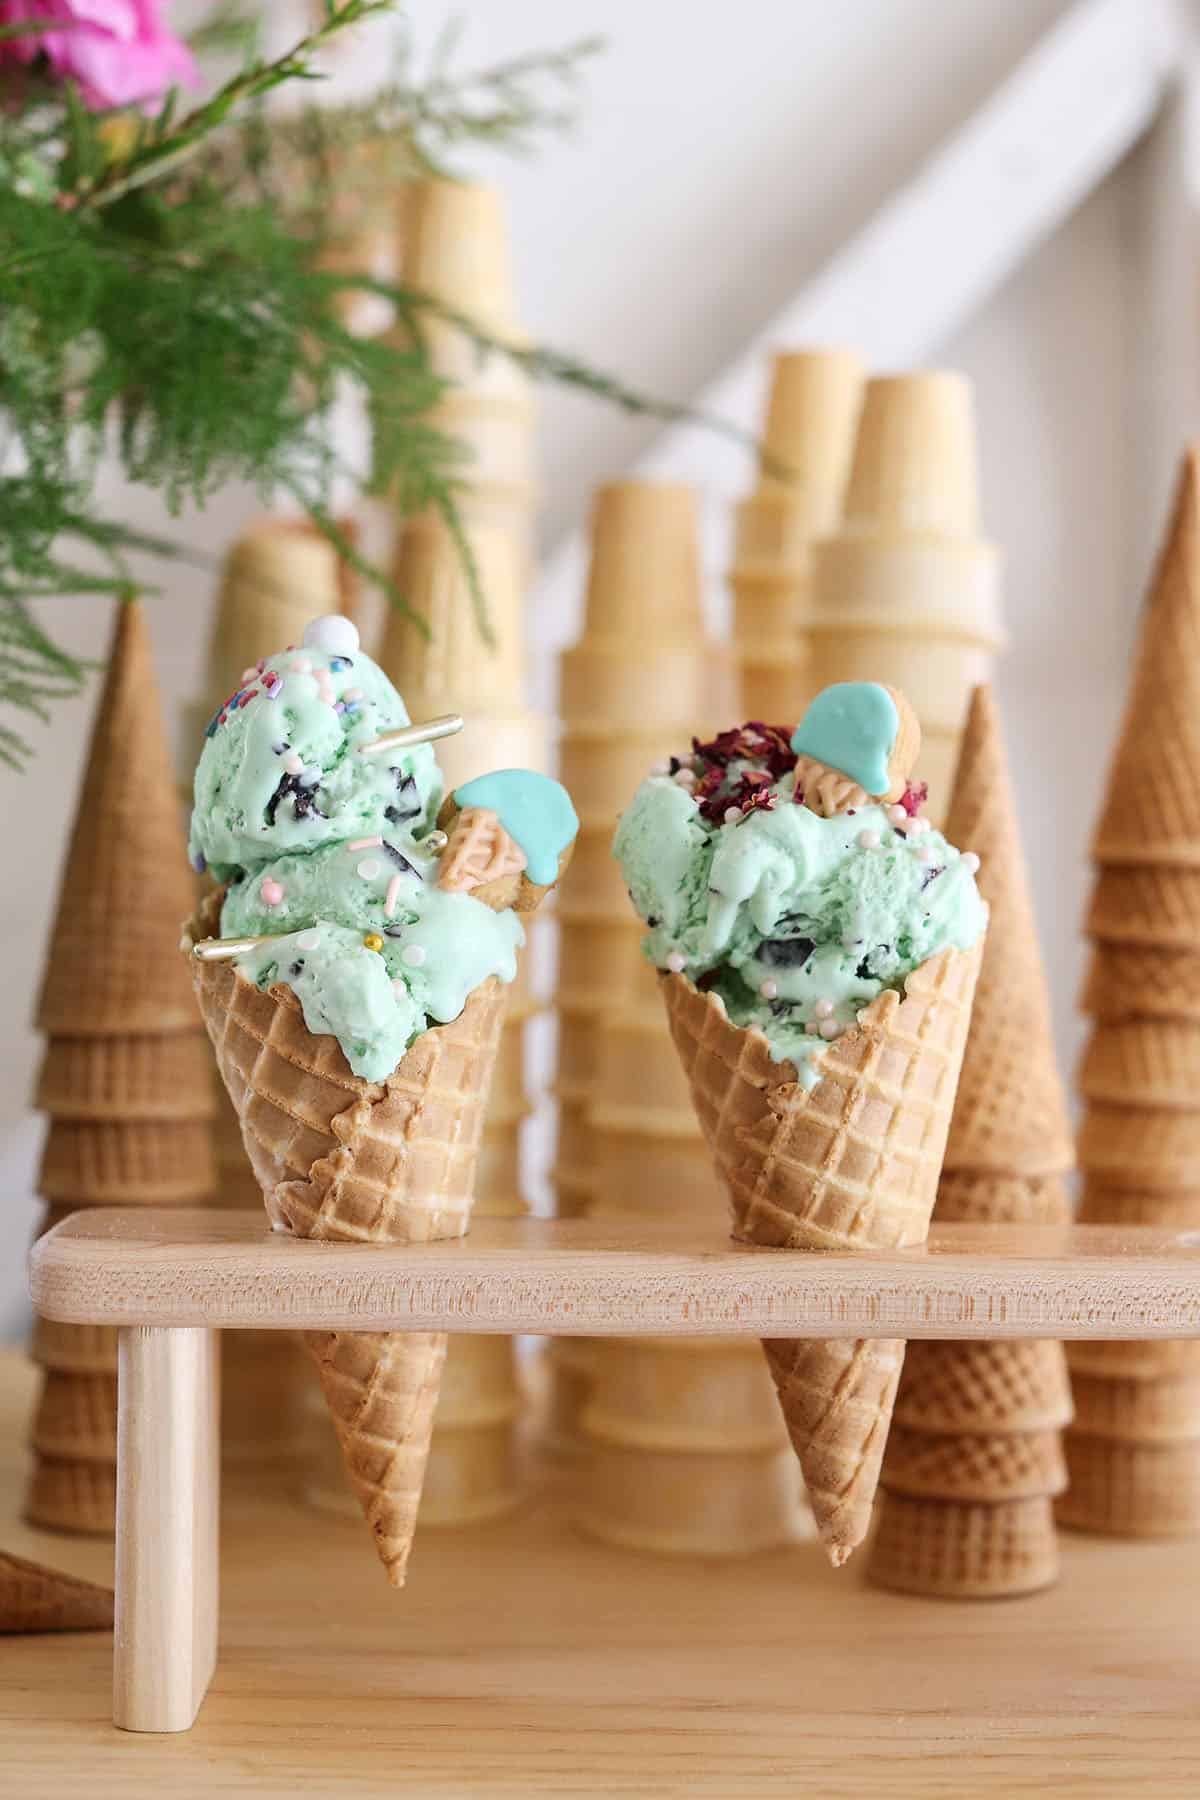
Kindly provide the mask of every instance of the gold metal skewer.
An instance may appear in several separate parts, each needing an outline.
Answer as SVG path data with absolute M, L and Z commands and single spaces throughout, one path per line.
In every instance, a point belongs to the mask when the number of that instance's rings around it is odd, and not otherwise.
M 269 935 L 226 938 L 212 938 L 194 943 L 192 947 L 192 956 L 203 962 L 215 962 L 229 960 L 265 944 L 278 941 L 281 934 L 267 934 Z
M 359 755 L 374 756 L 393 749 L 403 748 L 434 741 L 456 734 L 464 728 L 464 721 L 461 715 L 445 715 L 426 722 L 416 723 L 384 733 L 375 740 L 359 747 Z

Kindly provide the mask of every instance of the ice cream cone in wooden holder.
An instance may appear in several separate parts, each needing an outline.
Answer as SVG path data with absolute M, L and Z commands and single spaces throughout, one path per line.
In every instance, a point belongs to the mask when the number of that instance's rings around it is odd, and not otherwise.
M 433 320 L 426 323 L 433 364 L 452 385 L 432 421 L 462 444 L 465 458 L 459 508 L 491 633 L 486 641 L 464 557 L 442 518 L 432 510 L 398 521 L 392 573 L 423 629 L 395 608 L 387 617 L 379 660 L 402 694 L 413 719 L 461 713 L 466 727 L 438 745 L 447 791 L 495 767 L 547 767 L 549 723 L 527 705 L 525 609 L 534 484 L 534 410 L 527 381 L 513 363 L 497 353 L 481 353 L 458 328 Z M 518 1500 L 517 1428 L 522 1405 L 512 1339 L 488 1336 L 450 1345 L 426 1475 L 421 1522 L 459 1526 L 504 1511 Z M 407 196 L 402 267 L 408 283 L 479 323 L 491 335 L 515 345 L 524 339 L 516 319 L 506 218 L 496 191 L 468 183 L 430 181 L 413 184 Z M 530 1107 L 524 1076 L 524 1031 L 539 1007 L 529 983 L 527 950 L 508 1002 L 479 1157 L 474 1217 L 513 1217 L 527 1210 L 520 1177 L 520 1133 Z M 323 1451 L 307 1476 L 310 1499 L 352 1507 L 331 1433 L 325 1432 Z M 531 931 L 553 928 L 540 920 Z
M 734 641 L 740 688 L 739 717 L 794 724 L 806 704 L 801 627 L 807 608 L 812 540 L 831 531 L 839 518 L 861 396 L 862 366 L 854 355 L 836 350 L 780 353 L 773 360 L 758 485 L 736 510 L 734 554 L 728 581 L 734 598 Z
M 140 604 L 118 605 L 108 668 L 87 755 L 84 779 L 47 955 L 36 1022 L 48 1038 L 35 1099 L 49 1119 L 38 1187 L 48 1207 L 41 1229 L 47 1230 L 70 1211 L 103 1205 L 192 1206 L 210 1201 L 215 1183 L 210 1134 L 214 1097 L 203 1029 L 177 949 L 180 922 L 190 908 L 190 886 L 148 633 Z M 30 1350 L 44 1377 L 31 1428 L 34 1464 L 25 1507 L 31 1522 L 61 1530 L 105 1534 L 114 1528 L 117 1342 L 114 1331 L 38 1321 Z
M 989 678 L 992 660 L 1004 642 L 999 602 L 997 551 L 979 535 L 974 432 L 969 384 L 960 375 L 938 372 L 875 379 L 867 383 L 840 527 L 813 548 L 811 603 L 806 623 L 810 693 L 835 681 L 879 680 L 881 671 L 908 696 L 921 723 L 922 752 L 915 776 L 930 783 L 932 820 L 939 824 L 951 789 L 970 693 Z
M 1200 811 L 1194 798 L 1200 763 L 1200 468 L 1195 449 L 1184 460 L 1173 519 L 1144 611 L 1136 669 L 1093 848 L 1098 873 L 1085 925 L 1094 949 L 1083 1006 L 1094 1022 L 1078 1075 L 1084 1108 L 1078 1155 L 1084 1174 L 1081 1223 L 1200 1228 L 1200 1032 L 1193 999 L 1200 985 Z M 1200 1344 L 1163 1345 L 1157 1357 L 1126 1344 L 1068 1347 L 1078 1414 L 1065 1442 L 1071 1485 L 1058 1504 L 1063 1524 L 1108 1535 L 1150 1537 L 1200 1534 Z

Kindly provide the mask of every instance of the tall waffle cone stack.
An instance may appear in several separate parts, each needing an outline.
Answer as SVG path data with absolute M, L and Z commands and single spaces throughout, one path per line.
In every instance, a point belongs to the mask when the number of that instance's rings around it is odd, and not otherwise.
M 389 616 L 379 658 L 416 719 L 461 712 L 466 729 L 438 746 L 448 791 L 491 768 L 524 767 L 545 771 L 549 763 L 549 721 L 529 705 L 526 611 L 534 503 L 536 414 L 528 382 L 509 360 L 468 350 L 460 331 L 435 327 L 429 346 L 435 365 L 450 384 L 435 419 L 464 449 L 459 511 L 489 616 L 492 642 L 484 639 L 463 557 L 440 516 L 428 511 L 396 521 L 394 579 L 427 631 L 395 610 Z M 466 1525 L 509 1509 L 522 1494 L 519 1424 L 524 1410 L 513 1339 L 488 1336 L 451 1341 L 426 1480 L 422 1517 L 427 1524 Z M 406 202 L 403 266 L 408 281 L 507 342 L 522 343 L 503 195 L 472 183 L 426 181 L 411 185 Z M 524 1071 L 528 1027 L 542 1008 L 531 975 L 552 920 L 535 923 L 520 975 L 510 990 L 480 1150 L 475 1205 L 479 1217 L 513 1217 L 528 1210 L 520 1166 L 524 1122 L 533 1108 Z M 324 1500 L 332 1488 L 311 1465 L 307 1489 Z
M 858 358 L 845 351 L 801 351 L 778 354 L 773 362 L 758 484 L 736 511 L 734 557 L 728 581 L 735 601 L 733 635 L 740 687 L 739 716 L 783 723 L 799 718 L 806 697 L 801 632 L 808 605 L 812 541 L 831 532 L 839 519 L 861 397 L 863 370 Z
M 971 691 L 989 676 L 993 657 L 1002 644 L 998 552 L 980 536 L 971 391 L 964 377 L 946 371 L 878 378 L 867 383 L 840 527 L 813 547 L 810 603 L 803 629 L 808 648 L 810 693 L 836 681 L 870 680 L 884 667 L 913 704 L 921 725 L 923 751 L 916 771 L 937 801 L 950 793 Z M 935 824 L 942 823 L 937 804 L 929 810 Z
M 661 978 L 671 1031 L 690 1084 L 694 1104 L 728 1193 L 737 1239 L 762 1245 L 819 1251 L 903 1247 L 925 1241 L 948 1133 L 982 947 L 968 952 L 942 951 L 908 976 L 904 996 L 885 991 L 860 1014 L 859 1024 L 828 1045 L 816 1059 L 817 1084 L 806 1091 L 790 1064 L 774 1062 L 761 1032 L 732 1026 L 718 997 L 701 993 L 682 975 Z M 765 1341 L 764 1347 L 821 1537 L 835 1566 L 842 1565 L 866 1535 L 904 1355 L 902 1340 Z
M 415 1243 L 464 1235 L 469 1222 L 480 1139 L 505 1006 L 502 985 L 491 978 L 472 994 L 457 1021 L 424 1032 L 385 1083 L 368 1083 L 353 1075 L 335 1038 L 308 1033 L 292 990 L 277 985 L 264 994 L 231 964 L 192 963 L 202 1013 L 273 1226 L 297 1237 L 363 1243 Z M 321 1332 L 306 1334 L 350 1478 L 392 1586 L 403 1585 L 421 1494 L 446 1348 L 444 1333 Z M 216 933 L 220 895 L 203 902 L 186 935 L 194 941 Z
M 49 1120 L 38 1185 L 47 1207 L 40 1230 L 49 1229 L 69 1212 L 88 1206 L 198 1204 L 211 1199 L 215 1178 L 209 1134 L 213 1103 L 209 1058 L 185 971 L 178 956 L 178 921 L 190 902 L 189 880 L 153 663 L 141 606 L 119 604 L 104 687 L 99 700 L 42 983 L 37 1022 L 48 1037 L 35 1098 Z M 34 1459 L 25 1512 L 33 1523 L 62 1530 L 102 1534 L 114 1529 L 116 1440 L 116 1333 L 107 1329 L 37 1321 L 31 1352 L 44 1375 L 30 1430 Z
M 557 996 L 559 1136 L 555 1180 L 559 1216 L 656 1209 L 663 1195 L 692 1193 L 701 1205 L 713 1187 L 695 1121 L 673 1065 L 664 1024 L 652 998 L 647 1009 L 640 925 L 631 913 L 611 846 L 620 807 L 655 761 L 732 714 L 732 671 L 704 626 L 696 496 L 686 484 L 624 480 L 601 487 L 594 497 L 583 630 L 560 664 L 561 777 L 574 798 L 581 824 L 574 865 L 563 887 Z M 661 1350 L 559 1339 L 552 1347 L 552 1441 L 589 1459 L 585 1523 L 597 1534 L 659 1548 L 693 1545 L 693 1530 L 711 1550 L 716 1523 L 736 1517 L 739 1502 L 714 1500 L 706 1521 L 672 1500 L 679 1488 L 696 1495 L 701 1464 L 682 1447 L 675 1462 L 648 1447 L 696 1416 L 686 1390 L 692 1381 L 719 1397 L 723 1362 L 713 1354 L 673 1355 L 660 1380 Z M 642 1417 L 626 1414 L 623 1431 L 613 1426 L 620 1407 L 597 1390 L 593 1430 L 583 1421 L 594 1374 L 610 1356 L 613 1381 L 634 1354 L 646 1363 Z M 694 1455 L 725 1492 L 744 1478 L 735 1461 L 719 1462 L 695 1440 Z M 758 1497 L 771 1512 L 769 1478 Z M 750 1495 L 747 1517 L 763 1516 Z M 669 1389 L 680 1404 L 662 1402 Z
M 1196 796 L 1200 764 L 1200 466 L 1195 448 L 1184 459 L 1172 519 L 1142 616 L 1137 662 L 1093 845 L 1096 877 L 1085 926 L 1093 947 L 1082 1007 L 1094 1022 L 1078 1075 L 1084 1110 L 1077 1148 L 1084 1181 L 1079 1217 L 1084 1222 L 1200 1229 L 1200 809 Z M 1071 1486 L 1058 1505 L 1061 1523 L 1102 1534 L 1142 1537 L 1200 1534 L 1200 1345 L 1154 1346 L 1115 1343 L 1068 1347 L 1076 1400 L 1076 1423 L 1065 1439 Z
M 884 1587 L 951 1598 L 990 1598 L 1036 1591 L 1055 1580 L 1059 1568 L 1052 1499 L 1065 1488 L 1066 1473 L 1059 1433 L 1072 1414 L 1063 1348 L 1054 1342 L 927 1342 L 909 1345 L 882 1471 L 879 1520 L 868 1567 L 869 1579 Z M 989 689 L 980 687 L 972 697 L 946 829 L 950 841 L 981 856 L 978 885 L 989 906 L 989 925 L 934 1215 L 935 1220 L 1032 1225 L 1063 1223 L 1070 1214 L 1065 1178 L 1074 1160 L 1066 1097 L 1054 1055 L 1049 1001 L 999 717 Z

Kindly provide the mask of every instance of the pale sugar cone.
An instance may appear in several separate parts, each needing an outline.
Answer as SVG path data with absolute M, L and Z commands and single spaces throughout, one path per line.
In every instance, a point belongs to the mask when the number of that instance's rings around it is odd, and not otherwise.
M 734 599 L 734 638 L 740 678 L 741 714 L 775 722 L 796 722 L 802 709 L 803 656 L 799 631 L 807 605 L 811 542 L 835 524 L 847 475 L 861 395 L 862 368 L 857 358 L 844 351 L 781 353 L 773 359 L 758 488 L 737 509 L 730 584 Z
M 1103 1181 L 1087 1175 L 1081 1191 L 1077 1220 L 1082 1225 L 1152 1226 L 1170 1229 L 1200 1229 L 1200 1188 L 1172 1190 L 1146 1190 L 1105 1185 Z
M 806 1092 L 788 1064 L 773 1063 L 762 1033 L 733 1027 L 720 1003 L 678 975 L 661 978 L 673 1037 L 688 1077 L 694 1105 L 729 1194 L 737 1238 L 765 1245 L 816 1250 L 898 1247 L 922 1242 L 927 1234 L 963 1052 L 982 946 L 968 952 L 942 951 L 908 977 L 904 997 L 886 991 L 862 1012 L 859 1024 L 818 1054 L 816 1087 Z M 835 1564 L 842 1564 L 866 1533 L 903 1355 L 903 1343 L 887 1339 L 806 1343 L 769 1339 L 765 1347 L 821 1535 Z
M 204 693 L 210 711 L 241 685 L 243 671 L 276 648 L 301 641 L 305 627 L 312 617 L 342 611 L 343 587 L 339 559 L 331 544 L 303 518 L 263 518 L 250 525 L 226 555 L 209 644 Z
M 1075 1430 L 1083 1435 L 1136 1443 L 1179 1442 L 1200 1439 L 1200 1375 L 1193 1370 L 1173 1377 L 1148 1380 L 1136 1376 L 1096 1375 L 1073 1368 L 1072 1385 L 1075 1409 Z
M 704 630 L 696 501 L 692 488 L 686 484 L 630 479 L 601 486 L 594 496 L 591 526 L 591 551 L 582 642 L 618 642 L 625 647 L 648 638 L 658 647 L 690 647 Z M 691 709 L 681 705 L 678 715 L 689 718 Z M 564 705 L 564 716 L 571 718 L 572 709 Z
M 1200 960 L 1190 948 L 1116 945 L 1105 943 L 1093 945 L 1080 998 L 1080 1010 L 1100 1022 L 1134 1017 L 1200 1019 Z
M 1065 1488 L 1067 1476 L 1057 1429 L 940 1434 L 893 1424 L 886 1449 L 882 1479 L 889 1497 L 893 1494 L 950 1500 L 995 1502 L 1055 1495 Z
M 116 1498 L 116 1473 L 114 1461 L 94 1461 L 37 1456 L 25 1496 L 24 1515 L 30 1523 L 42 1528 L 82 1535 L 111 1536 L 115 1526 Z
M 487 325 L 499 336 L 515 326 L 514 289 L 508 228 L 503 197 L 497 189 L 478 183 L 433 178 L 410 184 L 405 197 L 402 262 L 405 279 L 421 291 Z
M 1200 868 L 1153 866 L 1103 867 L 1099 870 L 1084 925 L 1088 935 L 1105 943 L 1193 949 L 1200 937 Z
M 945 831 L 950 842 L 981 857 L 977 885 L 989 905 L 989 928 L 945 1158 L 945 1171 L 987 1171 L 1006 1176 L 1056 1174 L 1072 1167 L 1073 1137 L 1065 1093 L 1055 1058 L 1049 998 L 999 718 L 990 690 L 981 686 L 972 696 Z
M 1190 1340 L 1135 1340 L 1115 1342 L 1085 1340 L 1066 1345 L 1067 1360 L 1073 1378 L 1077 1373 L 1119 1380 L 1135 1380 L 1147 1383 L 1165 1379 L 1172 1380 L 1189 1375 L 1200 1375 L 1200 1344 Z
M 353 1076 L 335 1038 L 307 1033 L 295 996 L 282 986 L 263 994 L 231 964 L 192 963 L 202 1011 L 272 1223 L 298 1237 L 364 1242 L 419 1242 L 465 1234 L 473 1200 L 477 1155 L 505 1006 L 502 985 L 491 978 L 474 991 L 457 1021 L 422 1033 L 386 1083 L 367 1083 Z M 306 1333 L 351 1479 L 392 1585 L 402 1585 L 415 1525 L 446 1346 L 444 1333 Z M 219 893 L 204 902 L 184 941 L 210 935 L 219 917 Z
M 47 1201 L 64 1206 L 200 1204 L 211 1195 L 214 1181 L 210 1126 L 207 1117 L 177 1120 L 53 1119 L 45 1141 L 37 1189 Z M 208 1098 L 207 1088 L 201 1090 L 201 1104 Z
M 921 721 L 923 751 L 915 773 L 929 782 L 933 795 L 948 794 L 972 687 L 988 679 L 992 659 L 1004 641 L 998 597 L 998 556 L 979 533 L 974 426 L 969 385 L 957 374 L 935 372 L 877 379 L 866 386 L 841 526 L 814 546 L 811 599 L 805 630 L 810 656 L 808 680 L 813 693 L 834 681 L 874 679 L 882 667 L 904 691 Z
M 116 1458 L 116 1376 L 112 1373 L 85 1374 L 51 1371 L 47 1373 L 33 1420 L 31 1442 L 37 1455 L 115 1464 Z
M 211 1086 L 211 1056 L 199 1029 L 159 1035 L 55 1038 L 44 1055 L 34 1095 L 34 1106 L 53 1117 L 74 1120 L 105 1121 L 118 1115 L 126 1121 L 195 1118 Z
M 89 1630 L 112 1630 L 114 1597 L 109 1589 L 0 1551 L 0 1635 Z
M 870 1578 L 874 1584 L 894 1591 L 948 1599 L 992 1599 L 1036 1592 L 1053 1584 L 1058 1578 L 1059 1560 L 1051 1499 L 1041 1496 L 993 1504 L 946 1501 L 890 1494 L 871 1547 Z
M 1094 1031 L 1081 1062 L 1078 1077 L 1078 1090 L 1087 1100 L 1111 1104 L 1194 1109 L 1200 1105 L 1200 1021 L 1133 1018 L 1117 1023 L 1108 1022 Z
M 1169 533 L 1152 581 L 1143 617 L 1136 670 L 1127 702 L 1121 734 L 1112 760 L 1108 793 L 1093 842 L 1098 862 L 1200 867 L 1200 678 L 1200 452 L 1192 448 L 1183 461 Z
M 37 1023 L 42 1032 L 73 1037 L 185 1031 L 196 1027 L 195 1008 L 177 952 L 178 920 L 190 910 L 191 889 L 174 795 L 174 784 L 145 619 L 140 602 L 118 602 L 108 667 L 88 749 L 83 784 L 72 830 L 37 1012 Z

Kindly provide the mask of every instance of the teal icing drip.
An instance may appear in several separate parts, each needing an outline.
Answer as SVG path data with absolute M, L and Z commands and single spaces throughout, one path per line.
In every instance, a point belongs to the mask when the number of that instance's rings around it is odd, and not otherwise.
M 477 777 L 455 791 L 454 798 L 461 811 L 474 806 L 494 811 L 502 826 L 526 854 L 528 879 L 539 885 L 548 885 L 557 879 L 561 854 L 573 842 L 580 824 L 567 791 L 559 782 L 530 770 L 508 769 Z
M 850 777 L 870 795 L 883 795 L 890 786 L 888 764 L 899 730 L 899 715 L 894 701 L 884 686 L 876 683 L 837 683 L 821 691 L 810 705 L 791 739 L 791 748 L 799 755 L 806 755 Z

